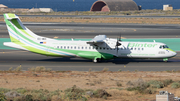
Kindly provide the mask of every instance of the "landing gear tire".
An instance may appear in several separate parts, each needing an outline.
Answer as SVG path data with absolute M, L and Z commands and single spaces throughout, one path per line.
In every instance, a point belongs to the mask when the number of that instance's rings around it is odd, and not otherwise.
M 96 63 L 97 63 L 97 59 L 94 59 L 93 62 Z
M 164 62 L 168 62 L 168 58 L 164 58 L 163 60 Z
M 100 62 L 100 59 L 98 58 L 96 59 L 94 59 L 93 62 L 96 63 Z

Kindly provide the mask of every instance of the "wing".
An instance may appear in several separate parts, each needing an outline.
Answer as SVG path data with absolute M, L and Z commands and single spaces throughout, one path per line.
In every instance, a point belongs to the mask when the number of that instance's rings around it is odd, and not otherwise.
M 98 45 L 103 44 L 105 39 L 107 38 L 106 35 L 97 35 L 99 36 L 95 36 L 92 40 L 87 42 L 87 44 L 92 44 L 97 46 Z

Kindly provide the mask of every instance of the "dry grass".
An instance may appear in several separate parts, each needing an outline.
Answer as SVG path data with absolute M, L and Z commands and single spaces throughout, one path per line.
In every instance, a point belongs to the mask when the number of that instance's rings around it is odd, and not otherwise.
M 43 12 L 37 12 L 31 13 L 33 12 L 29 13 L 31 12 L 25 12 L 18 9 L 18 12 L 17 10 L 16 14 L 21 15 L 142 15 L 146 16 L 148 15 L 153 16 L 151 15 L 159 16 L 163 16 L 180 15 L 180 9 L 175 9 L 171 11 L 164 11 L 161 9 L 154 9 L 152 10 L 148 9 L 144 10 L 132 11 L 117 11 L 103 12 L 99 12 L 83 11 L 79 11 L 63 12 L 65 11 L 61 12 L 62 11 L 56 12 L 45 13 Z M 7 12 L 10 13 L 14 13 L 14 10 L 16 9 L 12 9 L 6 10 L 2 9 L 1 11 L 0 9 L 0 14 L 7 13 Z
M 1 76 L 0 81 L 0 87 L 5 88 L 12 89 L 23 88 L 31 90 L 34 89 L 46 89 L 50 91 L 54 91 L 58 89 L 63 90 L 64 90 L 71 87 L 75 84 L 78 88 L 85 89 L 90 89 L 94 90 L 101 89 L 105 89 L 108 93 L 112 95 L 112 96 L 107 98 L 107 101 L 131 101 L 129 100 L 138 101 L 145 101 L 143 100 L 150 101 L 154 99 L 155 99 L 155 95 L 160 91 L 162 90 L 166 90 L 172 93 L 176 96 L 180 96 L 180 88 L 172 89 L 170 84 L 166 87 L 160 89 L 156 88 L 156 94 L 142 94 L 136 91 L 128 91 L 125 89 L 129 86 L 126 85 L 128 81 L 132 81 L 137 80 L 142 77 L 143 81 L 147 82 L 151 80 L 155 80 L 162 81 L 168 79 L 166 78 L 171 79 L 174 81 L 180 81 L 179 76 L 180 78 L 180 76 L 179 72 L 175 72 L 171 73 L 165 71 L 163 72 L 142 72 L 138 71 L 134 72 L 123 71 L 119 72 L 102 71 L 98 72 L 87 72 L 69 71 L 65 72 L 55 71 L 38 72 L 32 71 L 27 71 L 21 72 L 13 71 L 1 71 L 0 76 Z M 91 98 L 87 101 L 92 101 L 96 99 L 96 101 L 102 101 L 105 99 L 97 98 Z M 117 82 L 121 83 L 121 87 L 117 85 Z

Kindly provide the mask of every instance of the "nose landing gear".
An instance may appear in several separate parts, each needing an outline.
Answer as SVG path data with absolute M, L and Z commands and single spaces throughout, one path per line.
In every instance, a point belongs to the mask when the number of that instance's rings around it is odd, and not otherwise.
M 166 62 L 168 61 L 168 58 L 164 58 L 163 61 Z

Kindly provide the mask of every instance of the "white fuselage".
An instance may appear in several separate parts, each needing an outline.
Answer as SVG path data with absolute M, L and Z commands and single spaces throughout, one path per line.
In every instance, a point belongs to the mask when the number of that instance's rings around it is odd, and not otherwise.
M 176 52 L 174 52 L 170 50 L 162 48 L 159 47 L 164 45 L 166 45 L 165 44 L 157 42 L 120 42 L 121 44 L 122 45 L 118 46 L 118 50 L 116 46 L 115 48 L 116 42 L 118 40 L 114 39 L 112 39 L 106 38 L 108 39 L 104 40 L 105 43 L 97 46 L 89 44 L 87 44 L 87 41 L 80 41 L 82 40 L 76 41 L 72 41 L 74 40 L 68 41 L 62 41 L 60 40 L 48 41 L 48 39 L 45 45 L 47 45 L 47 47 L 53 47 L 59 49 L 63 49 L 75 51 L 79 51 L 94 52 L 98 52 L 111 54 L 117 57 L 122 58 L 167 58 L 172 57 L 176 55 Z M 70 54 L 73 56 L 78 56 L 75 54 Z M 47 51 L 51 51 L 51 49 L 47 49 Z M 66 56 L 65 54 L 64 56 Z

